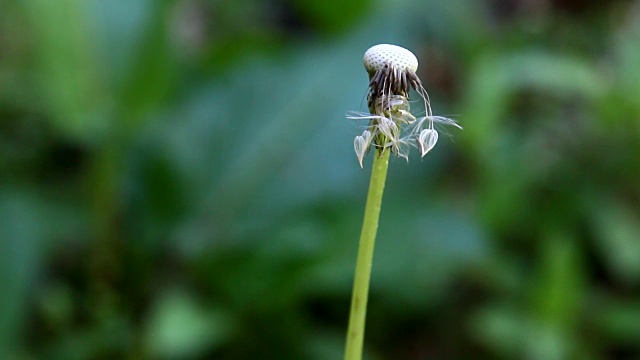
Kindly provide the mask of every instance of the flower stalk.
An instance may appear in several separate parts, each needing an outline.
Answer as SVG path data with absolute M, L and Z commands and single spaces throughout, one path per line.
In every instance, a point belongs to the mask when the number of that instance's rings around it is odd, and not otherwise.
M 387 174 L 390 152 L 386 151 L 374 158 L 370 183 L 367 198 L 364 217 L 359 244 L 354 280 L 346 348 L 345 353 L 345 360 L 354 360 L 362 358 L 367 305 L 371 271 L 380 211 Z

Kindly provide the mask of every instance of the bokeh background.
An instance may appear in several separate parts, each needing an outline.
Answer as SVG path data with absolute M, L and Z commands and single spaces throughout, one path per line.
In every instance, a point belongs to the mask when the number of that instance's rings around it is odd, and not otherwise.
M 347 111 L 364 110 L 367 78 L 360 61 L 365 50 L 376 43 L 395 43 L 412 49 L 420 60 L 419 74 L 430 93 L 435 114 L 454 116 L 465 130 L 449 129 L 428 157 L 392 160 L 382 212 L 373 273 L 366 339 L 367 359 L 640 359 L 640 2 L 556 0 L 433 1 L 209 0 L 4 0 L 0 6 L 0 359 L 338 359 L 342 356 L 354 265 L 372 157 L 361 170 L 351 146 L 364 125 L 344 118 Z

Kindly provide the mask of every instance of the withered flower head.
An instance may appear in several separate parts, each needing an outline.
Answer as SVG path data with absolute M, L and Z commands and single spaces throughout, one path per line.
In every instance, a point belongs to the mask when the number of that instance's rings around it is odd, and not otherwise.
M 436 144 L 438 137 L 438 133 L 434 127 L 434 123 L 440 123 L 457 127 L 462 129 L 454 120 L 444 117 L 432 115 L 431 107 L 428 95 L 416 73 L 418 66 L 418 60 L 412 52 L 396 45 L 382 44 L 369 48 L 365 53 L 363 60 L 365 68 L 369 75 L 369 92 L 367 98 L 369 113 L 353 112 L 346 118 L 353 119 L 364 119 L 369 120 L 369 126 L 363 133 L 354 139 L 354 149 L 361 167 L 365 155 L 372 145 L 381 153 L 388 149 L 398 156 L 408 159 L 408 153 L 410 146 L 415 146 L 420 150 L 421 156 L 425 156 Z M 411 87 L 419 94 L 424 103 L 426 116 L 419 118 L 414 117 L 410 111 L 409 101 Z M 402 136 L 403 125 L 408 127 L 406 135 Z

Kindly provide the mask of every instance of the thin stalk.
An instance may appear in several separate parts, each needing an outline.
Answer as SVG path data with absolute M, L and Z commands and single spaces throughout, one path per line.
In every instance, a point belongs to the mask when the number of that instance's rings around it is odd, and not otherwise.
M 381 154 L 374 155 L 371 178 L 368 193 L 356 264 L 350 313 L 344 360 L 360 360 L 362 357 L 367 304 L 371 270 L 382 199 L 387 173 L 390 151 L 386 150 Z

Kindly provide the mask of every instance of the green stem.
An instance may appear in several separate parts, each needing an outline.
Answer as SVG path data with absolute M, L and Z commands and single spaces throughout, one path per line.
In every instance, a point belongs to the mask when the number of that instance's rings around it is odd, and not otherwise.
M 377 154 L 374 158 L 364 217 L 359 246 L 354 279 L 351 307 L 344 360 L 358 360 L 362 358 L 367 302 L 373 256 L 378 223 L 389 160 L 390 151 L 386 150 L 382 155 Z

